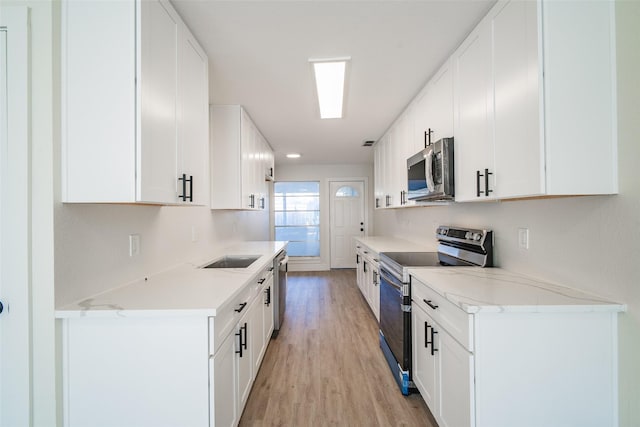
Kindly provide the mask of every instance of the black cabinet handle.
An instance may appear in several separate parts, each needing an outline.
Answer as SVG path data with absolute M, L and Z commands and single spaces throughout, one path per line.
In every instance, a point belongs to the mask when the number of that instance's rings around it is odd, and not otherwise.
M 258 280 L 258 284 L 263 284 L 266 280 L 266 278 L 262 278 Z
M 438 305 L 434 305 L 431 300 L 429 300 L 423 299 L 424 302 L 430 307 L 435 310 L 436 309 L 438 308 Z
M 489 188 L 489 175 L 494 175 L 487 169 L 486 168 L 484 172 L 485 184 L 485 196 L 487 197 L 490 195 L 488 194 L 494 191 L 490 189 Z
M 431 128 L 428 128 L 428 131 L 425 131 L 424 136 L 424 140 L 425 148 L 427 148 L 427 146 L 431 145 L 431 135 L 433 132 Z
M 262 197 L 260 199 L 260 209 L 265 209 L 265 199 L 266 198 Z
M 243 345 L 245 350 L 247 350 L 247 345 L 248 341 L 247 334 L 248 334 L 247 329 L 247 324 L 246 321 L 241 329 L 244 329 L 244 340 Z
M 391 196 L 389 195 L 387 195 L 385 196 L 386 200 L 386 207 L 389 207 L 391 204 L 390 200 Z
M 249 197 L 249 207 L 251 208 L 255 208 L 255 195 L 253 194 L 252 193 Z
M 271 287 L 267 287 L 269 288 L 265 289 L 266 298 L 265 305 L 269 306 L 271 302 Z
M 269 176 L 272 177 L 274 176 L 274 169 L 272 166 L 270 169 Z
M 476 172 L 476 194 L 478 198 L 482 193 L 487 197 L 494 191 L 489 188 L 489 176 L 494 174 L 485 168 L 483 175 L 478 169 Z M 484 176 L 484 190 L 480 190 L 480 178 Z
M 0 302 L 0 313 L 2 313 L 4 309 L 4 307 L 1 301 Z
M 377 286 L 378 284 L 378 273 L 375 271 L 373 271 L 374 276 L 373 281 L 374 286 Z
M 428 322 L 425 321 L 424 323 L 425 337 L 425 348 L 428 348 L 429 343 L 430 343 L 428 339 L 428 331 L 429 327 Z
M 367 270 L 367 264 L 365 260 L 363 263 L 363 270 L 366 274 Z
M 239 308 L 236 308 L 234 311 L 239 313 L 246 307 L 247 303 L 248 302 L 244 302 L 239 305 Z
M 239 354 L 239 357 L 243 358 L 243 345 L 242 332 L 242 328 L 240 328 L 240 329 L 235 335 L 239 337 L 239 341 L 238 350 L 235 351 L 236 354 Z
M 358 264 L 360 263 L 359 258 L 360 260 L 359 255 L 358 253 L 356 256 L 356 263 Z
M 375 198 L 375 208 L 380 208 L 380 200 L 379 198 Z
M 438 351 L 439 350 L 435 348 L 434 335 L 438 333 L 438 332 L 434 330 L 433 326 L 431 326 L 431 355 L 433 356 L 436 351 Z
M 183 175 L 177 179 L 182 182 L 182 194 L 177 197 L 183 200 L 181 201 L 187 201 L 187 198 L 191 203 L 193 200 L 193 177 L 191 174 L 188 179 L 186 174 L 181 174 Z M 187 187 L 186 189 L 187 181 L 189 184 L 189 195 L 187 195 Z

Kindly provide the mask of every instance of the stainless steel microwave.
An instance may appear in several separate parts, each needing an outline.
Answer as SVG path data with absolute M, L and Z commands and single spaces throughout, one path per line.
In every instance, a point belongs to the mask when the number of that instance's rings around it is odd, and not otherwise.
M 412 156 L 407 161 L 408 175 L 408 199 L 418 201 L 451 200 L 455 197 L 454 186 L 454 149 L 453 138 L 443 138 L 428 146 L 424 149 Z

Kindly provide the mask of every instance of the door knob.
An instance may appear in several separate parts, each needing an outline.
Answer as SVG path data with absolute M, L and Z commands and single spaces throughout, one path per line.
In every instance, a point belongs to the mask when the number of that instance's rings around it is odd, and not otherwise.
M 364 230 L 365 229 L 361 228 L 360 231 L 363 232 Z
M 360 225 L 363 226 L 364 224 L 365 223 L 361 222 Z
M 0 313 L 2 313 L 4 308 L 4 307 L 1 301 L 0 302 Z

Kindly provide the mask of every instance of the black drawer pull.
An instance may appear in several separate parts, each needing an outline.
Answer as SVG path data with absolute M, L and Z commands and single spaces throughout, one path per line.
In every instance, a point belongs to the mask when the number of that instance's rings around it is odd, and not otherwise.
M 429 300 L 423 299 L 424 302 L 430 307 L 435 310 L 436 309 L 438 308 L 438 305 L 434 305 L 431 300 Z
M 266 280 L 266 278 L 262 278 L 258 280 L 258 284 L 263 284 Z
M 236 308 L 234 311 L 239 313 L 246 307 L 247 303 L 248 302 L 244 302 L 239 305 L 239 308 Z

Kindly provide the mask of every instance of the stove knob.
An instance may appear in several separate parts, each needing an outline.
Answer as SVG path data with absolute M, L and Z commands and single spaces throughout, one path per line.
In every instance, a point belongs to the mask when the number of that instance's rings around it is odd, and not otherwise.
M 465 237 L 465 239 L 470 240 L 472 240 L 474 237 L 474 233 L 468 232 L 466 232 Z
M 475 233 L 474 235 L 474 239 L 475 241 L 479 241 L 481 238 L 481 234 L 479 233 Z

